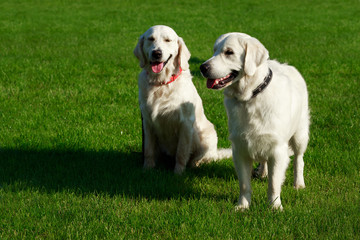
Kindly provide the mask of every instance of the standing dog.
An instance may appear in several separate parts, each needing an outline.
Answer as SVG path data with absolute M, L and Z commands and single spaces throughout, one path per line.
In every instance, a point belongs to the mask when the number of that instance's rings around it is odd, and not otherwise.
M 231 149 L 217 150 L 217 135 L 215 130 L 213 124 L 209 122 L 205 116 L 202 101 L 193 85 L 188 62 L 190 58 L 190 53 L 185 44 L 182 38 L 177 35 L 174 30 L 166 26 L 158 25 L 150 28 L 140 37 L 134 53 L 139 60 L 142 71 L 139 76 L 138 82 L 139 92 L 139 102 L 143 120 L 143 125 L 144 137 L 143 141 L 144 151 L 144 168 L 154 168 L 158 154 L 162 152 L 170 156 L 174 156 L 176 162 L 174 171 L 178 174 L 182 173 L 189 161 L 193 165 L 197 165 L 203 162 L 231 157 Z
M 243 33 L 229 33 L 221 36 L 215 41 L 213 57 L 202 64 L 200 68 L 203 75 L 207 79 L 207 87 L 211 89 L 220 89 L 224 88 L 225 104 L 227 110 L 230 139 L 232 141 L 233 159 L 240 186 L 240 197 L 236 209 L 248 209 L 251 201 L 251 187 L 250 182 L 253 160 L 268 164 L 268 199 L 274 208 L 282 209 L 280 197 L 281 186 L 285 178 L 285 174 L 289 161 L 289 152 L 294 152 L 294 187 L 297 189 L 305 187 L 303 175 L 304 162 L 303 157 L 309 138 L 309 120 L 308 97 L 306 84 L 300 73 L 294 67 L 272 60 L 268 60 L 269 56 L 267 49 L 256 39 Z M 267 171 L 265 164 L 262 170 Z

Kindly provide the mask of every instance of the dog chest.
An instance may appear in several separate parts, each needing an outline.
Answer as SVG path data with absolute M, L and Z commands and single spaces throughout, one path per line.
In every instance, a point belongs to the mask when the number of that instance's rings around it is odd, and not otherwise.
M 236 100 L 227 98 L 225 102 L 228 117 L 229 137 L 233 144 L 247 152 L 250 157 L 257 160 L 264 159 L 265 161 L 270 154 L 271 154 L 273 147 L 282 142 L 287 142 L 283 138 L 281 132 L 278 131 L 280 122 L 277 122 L 273 115 L 276 114 L 269 109 L 268 109 L 254 105 L 249 106 L 247 103 L 241 103 Z
M 148 118 L 156 136 L 161 148 L 170 155 L 174 155 L 176 151 L 176 147 L 179 139 L 181 129 L 188 129 L 189 131 L 193 129 L 193 125 L 195 121 L 195 107 L 193 103 L 187 102 L 181 102 L 177 99 L 175 99 L 171 96 L 165 96 L 167 97 L 153 98 L 154 99 L 149 98 L 144 108 L 145 114 Z

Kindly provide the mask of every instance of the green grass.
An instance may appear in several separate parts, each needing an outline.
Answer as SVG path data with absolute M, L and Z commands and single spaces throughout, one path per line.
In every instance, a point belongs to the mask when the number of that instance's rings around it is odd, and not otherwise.
M 360 5 L 358 1 L 249 1 L 71 1 L 18 1 L 2 0 L 0 7 L 0 239 L 254 239 L 320 238 L 325 239 L 360 239 L 360 228 L 360 53 Z M 224 33 L 234 31 L 245 32 L 259 39 L 269 50 L 271 58 L 294 65 L 301 71 L 308 85 L 312 120 L 310 142 L 305 157 L 305 173 L 306 189 L 296 192 L 292 187 L 292 165 L 288 170 L 282 193 L 283 212 L 271 211 L 266 201 L 267 181 L 253 180 L 253 202 L 250 210 L 243 213 L 233 211 L 239 191 L 231 159 L 187 170 L 183 176 L 175 176 L 167 163 L 152 171 L 143 172 L 141 154 L 141 124 L 137 96 L 138 63 L 132 52 L 139 36 L 155 23 L 169 25 L 183 38 L 192 54 L 190 64 L 194 82 L 203 101 L 207 117 L 216 125 L 220 147 L 229 147 L 227 124 L 222 93 L 208 90 L 199 72 L 199 65 L 211 56 L 215 38 Z

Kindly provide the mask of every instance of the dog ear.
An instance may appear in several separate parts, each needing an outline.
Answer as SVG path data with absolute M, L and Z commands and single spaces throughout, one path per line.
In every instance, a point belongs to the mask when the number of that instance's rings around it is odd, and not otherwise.
M 145 66 L 145 56 L 143 51 L 144 39 L 144 35 L 141 35 L 135 48 L 133 52 L 135 56 L 139 59 L 139 64 L 141 68 L 144 68 Z
M 179 48 L 178 49 L 177 62 L 179 66 L 181 66 L 182 69 L 185 70 L 189 69 L 189 65 L 188 62 L 190 58 L 191 55 L 188 49 L 185 44 L 185 43 L 181 37 L 179 37 L 178 40 L 178 44 Z
M 245 74 L 249 76 L 253 76 L 255 74 L 257 67 L 266 62 L 269 57 L 269 54 L 267 49 L 256 39 L 248 39 L 245 44 L 245 59 L 244 68 Z

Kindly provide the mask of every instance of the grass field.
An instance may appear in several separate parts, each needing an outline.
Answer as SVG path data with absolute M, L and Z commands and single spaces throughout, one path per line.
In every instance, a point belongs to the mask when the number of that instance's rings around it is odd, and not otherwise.
M 139 1 L 135 1 L 1 0 L 0 8 L 0 239 L 287 239 L 291 238 L 322 239 L 360 239 L 360 15 L 360 2 L 356 0 L 340 1 L 336 0 L 236 1 Z M 230 147 L 222 92 L 209 91 L 199 71 L 200 64 L 211 56 L 214 42 L 219 35 L 231 31 L 245 32 L 259 39 L 269 50 L 271 58 L 296 66 L 303 75 L 308 85 L 311 111 L 311 139 L 305 157 L 305 174 L 306 189 L 297 191 L 292 188 L 293 173 L 290 165 L 282 193 L 283 212 L 271 211 L 266 202 L 267 181 L 253 180 L 253 201 L 250 210 L 243 213 L 233 211 L 239 192 L 237 181 L 231 159 L 187 170 L 182 176 L 176 176 L 165 164 L 152 171 L 142 172 L 141 143 L 141 124 L 137 96 L 138 63 L 132 52 L 140 35 L 151 26 L 157 24 L 169 25 L 183 38 L 191 53 L 190 65 L 194 83 L 203 101 L 207 118 L 216 125 L 220 147 Z

